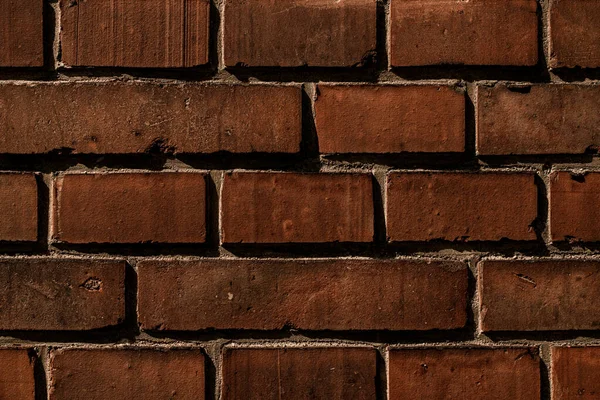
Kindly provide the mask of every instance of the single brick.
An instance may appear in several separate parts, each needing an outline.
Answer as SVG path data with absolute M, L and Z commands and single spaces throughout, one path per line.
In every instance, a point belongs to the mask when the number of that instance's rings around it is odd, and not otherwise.
M 232 329 L 278 330 L 290 326 L 300 329 L 313 330 L 418 330 L 463 328 L 466 324 L 468 275 L 466 266 L 463 262 L 392 260 L 205 260 L 196 261 L 143 261 L 138 263 L 139 317 L 143 329 L 173 330 Z
M 389 400 L 402 400 L 406 399 L 417 400 L 450 400 L 454 399 L 469 400 L 540 400 L 540 362 L 537 349 L 529 348 L 422 348 L 420 349 L 399 349 L 391 350 L 389 356 Z
M 70 349 L 66 348 L 53 351 L 51 355 L 51 384 L 49 396 L 50 400 L 103 400 L 126 399 L 163 400 L 161 399 L 201 400 L 205 399 L 205 389 L 204 356 L 201 350 L 187 349 L 130 348 Z
M 374 212 L 372 175 L 357 173 L 323 173 L 319 174 L 244 172 L 230 172 L 225 175 L 221 197 L 222 243 L 284 243 L 369 242 L 373 240 L 374 230 Z
M 550 58 L 549 63 L 551 67 L 600 67 L 600 2 L 596 0 L 553 0 L 550 4 Z
M 38 189 L 35 175 L 26 173 L 0 173 L 0 241 L 36 241 L 38 236 Z
M 530 173 L 514 173 L 494 172 L 472 173 L 448 172 L 406 172 L 389 173 L 387 183 L 387 233 L 391 241 L 426 241 L 435 240 L 464 241 L 495 241 L 503 239 L 518 240 L 536 240 L 536 235 L 531 226 L 537 215 L 537 190 L 534 180 L 534 175 Z
M 53 211 L 54 230 L 53 237 L 59 241 L 69 243 L 199 243 L 205 242 L 206 232 L 206 194 L 205 173 L 172 172 L 159 172 L 155 173 L 111 173 L 67 174 L 56 179 L 56 199 Z
M 533 66 L 538 62 L 538 32 L 537 5 L 535 0 L 474 0 L 470 1 L 456 0 L 424 1 L 416 0 L 392 0 L 390 14 L 391 33 L 390 54 L 390 64 L 397 67 L 446 64 Z
M 378 86 L 370 85 L 318 85 L 318 97 L 315 103 L 316 123 L 320 152 L 325 153 L 389 153 L 412 152 L 465 152 L 465 94 L 455 88 L 444 86 L 420 85 L 401 86 L 395 85 Z
M 2 348 L 0 351 L 0 399 L 23 400 L 35 400 L 35 395 L 34 368 L 35 354 L 25 349 L 16 349 Z
M 245 349 L 241 348 L 225 349 L 223 357 L 223 371 L 222 396 L 223 400 L 276 400 L 284 398 L 293 399 L 338 399 L 371 400 L 376 398 L 376 352 L 369 348 L 330 348 L 279 348 L 269 349 L 261 348 Z
M 80 153 L 135 153 L 161 151 L 180 153 L 212 153 L 222 151 L 237 153 L 264 152 L 294 153 L 300 151 L 301 133 L 301 88 L 297 86 L 189 84 L 125 83 L 121 82 L 89 83 L 38 83 L 29 85 L 11 84 L 0 85 L 0 125 L 3 133 L 0 137 L 0 153 L 28 154 L 56 151 Z
M 73 66 L 146 67 L 190 67 L 208 63 L 209 0 L 172 0 L 158 1 L 132 0 L 86 0 L 82 1 L 60 0 L 62 60 L 65 64 Z
M 33 258 L 19 258 L 15 259 L 0 259 L 0 282 L 4 282 L 0 289 L 0 330 L 88 330 L 117 325 L 122 322 L 125 316 L 125 291 L 124 287 L 125 273 L 125 262 L 82 259 Z
M 281 0 L 275 1 L 253 0 L 230 0 L 225 3 L 224 20 L 224 60 L 226 66 L 272 66 L 287 67 L 304 66 L 339 67 L 359 65 L 371 56 L 376 47 L 376 0 L 338 0 L 334 1 L 318 0 Z
M 551 379 L 552 387 L 552 400 L 597 400 L 600 396 L 600 347 L 553 347 L 551 351 L 552 357 Z
M 600 146 L 600 115 L 597 111 L 600 107 L 600 86 L 578 85 L 547 85 L 507 86 L 502 84 L 498 84 L 492 87 L 482 86 L 477 87 L 477 153 L 482 155 L 537 154 L 582 154 L 590 150 L 597 151 Z
M 40 67 L 44 65 L 43 34 L 43 10 L 44 4 L 43 0 L 30 0 L 24 1 L 4 0 L 0 0 L 0 67 Z
M 481 301 L 480 319 L 482 331 L 530 331 L 555 330 L 600 329 L 600 319 L 597 315 L 597 311 L 600 306 L 600 263 L 593 261 L 567 260 L 544 260 L 528 261 L 484 261 L 479 266 L 479 281 Z

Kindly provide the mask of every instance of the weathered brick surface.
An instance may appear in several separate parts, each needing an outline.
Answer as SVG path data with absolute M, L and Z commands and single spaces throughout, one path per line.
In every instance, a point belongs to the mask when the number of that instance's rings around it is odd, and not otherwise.
M 345 399 L 368 400 L 376 398 L 375 376 L 376 372 L 376 352 L 371 348 L 337 348 L 242 349 L 238 348 L 226 349 L 223 357 L 223 400 L 277 400 L 284 397 L 298 399 Z
M 38 189 L 35 175 L 27 173 L 0 173 L 0 241 L 36 241 L 38 236 Z
M 205 397 L 204 355 L 200 349 L 176 349 L 122 348 L 120 349 L 61 349 L 53 351 L 51 358 L 51 385 L 49 393 L 50 400 L 70 399 L 79 400 L 144 399 L 151 400 L 166 399 L 201 400 Z
M 551 371 L 552 393 L 552 398 L 556 400 L 588 400 L 597 399 L 600 394 L 600 382 L 598 378 L 598 372 L 600 369 L 600 347 L 593 346 L 589 347 L 553 347 L 551 351 L 552 357 Z
M 0 67 L 41 67 L 44 63 L 43 34 L 43 8 L 44 4 L 43 0 L 32 0 L 15 2 L 11 0 L 0 0 Z
M 389 153 L 412 152 L 465 152 L 465 95 L 460 89 L 444 86 L 422 85 L 399 86 L 361 85 L 331 85 L 319 84 L 318 89 L 318 97 L 315 103 L 317 133 L 320 153 Z
M 0 348 L 0 398 L 4 399 L 35 400 L 34 362 L 35 358 L 32 352 L 27 349 L 20 349 Z

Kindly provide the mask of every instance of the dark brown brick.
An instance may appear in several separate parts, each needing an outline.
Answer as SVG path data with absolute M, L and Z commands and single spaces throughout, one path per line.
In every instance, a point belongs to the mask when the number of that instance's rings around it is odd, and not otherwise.
M 87 330 L 117 325 L 122 322 L 125 316 L 125 291 L 124 287 L 125 273 L 125 261 L 116 261 L 80 259 L 35 258 L 16 258 L 12 259 L 0 259 L 0 282 L 4 282 L 0 289 L 0 330 Z
M 317 131 L 320 151 L 324 153 L 389 153 L 412 152 L 465 152 L 465 96 L 463 92 L 451 87 L 427 85 L 394 86 L 354 85 L 318 85 L 319 95 L 315 103 Z
M 465 327 L 467 316 L 467 265 L 461 262 L 398 260 L 317 260 L 204 260 L 199 261 L 144 261 L 138 263 L 139 291 L 139 318 L 143 329 L 176 330 L 237 329 L 278 330 L 288 326 L 308 330 L 408 330 L 452 329 Z
M 402 400 L 406 399 L 419 400 L 449 400 L 453 399 L 470 400 L 540 400 L 540 361 L 536 349 L 522 348 L 495 348 L 491 349 L 481 348 L 422 348 L 420 349 L 398 349 L 389 351 L 389 400 Z
M 599 398 L 600 394 L 600 382 L 599 378 L 600 364 L 600 347 L 553 347 L 551 351 L 552 355 L 551 381 L 552 385 L 552 400 L 595 400 Z
M 589 150 L 597 151 L 600 144 L 600 116 L 597 111 L 600 107 L 600 86 L 578 85 L 547 85 L 509 86 L 498 84 L 493 87 L 479 86 L 477 90 L 477 152 L 481 155 L 535 154 L 582 154 Z
M 99 400 L 132 399 L 157 400 L 161 399 L 201 400 L 205 398 L 204 356 L 201 350 L 188 349 L 110 348 L 98 349 L 61 349 L 54 351 L 51 356 L 51 377 L 50 400 Z
M 447 64 L 531 66 L 536 64 L 538 59 L 537 5 L 535 0 L 474 0 L 470 1 L 450 0 L 435 1 L 405 0 L 391 0 L 390 21 L 391 27 L 390 64 L 397 67 L 427 65 Z
M 230 0 L 225 3 L 224 28 L 224 60 L 226 66 L 246 65 L 251 66 L 276 66 L 285 67 L 304 66 L 337 67 L 358 65 L 376 49 L 376 0 L 347 0 L 329 1 L 283 0 L 266 2 L 262 0 Z
M 387 184 L 387 233 L 391 241 L 427 241 L 439 239 L 454 241 L 495 241 L 503 239 L 520 240 L 535 240 L 536 234 L 530 226 L 537 215 L 537 192 L 533 173 L 514 173 L 494 172 L 472 173 L 448 172 L 406 172 L 389 173 Z
M 0 153 L 45 153 L 58 150 L 76 153 L 137 153 L 159 151 L 182 153 L 212 153 L 222 151 L 237 153 L 264 152 L 294 153 L 300 151 L 301 133 L 301 88 L 294 86 L 191 84 L 116 83 L 95 83 L 87 82 L 20 85 L 8 84 L 0 85 L 0 126 L 4 127 L 0 139 Z
M 15 349 L 1 348 L 0 353 L 0 399 L 23 400 L 35 400 L 34 364 L 35 357 L 26 349 Z
M 596 311 L 600 306 L 600 263 L 595 261 L 565 260 L 513 260 L 511 261 L 483 261 L 479 267 L 479 279 L 481 302 L 480 318 L 482 331 L 530 331 L 553 330 L 600 329 L 600 320 Z
M 25 173 L 21 174 L 17 173 L 0 173 L 0 241 L 36 241 L 38 236 L 38 190 L 35 175 Z
M 304 174 L 294 173 L 233 172 L 225 175 L 221 197 L 222 242 L 227 243 L 301 243 L 348 242 L 368 242 L 373 240 L 374 228 L 374 216 L 372 176 L 368 174 L 338 173 Z
M 551 67 L 600 67 L 600 3 L 596 0 L 555 0 L 550 3 L 550 58 L 549 63 Z
M 44 4 L 43 0 L 30 0 L 24 1 L 4 0 L 0 0 L 0 67 L 40 67 L 44 65 L 43 34 L 43 8 Z
M 59 177 L 55 182 L 56 200 L 53 212 L 54 229 L 53 236 L 58 241 L 70 243 L 203 243 L 206 237 L 206 194 L 205 173 L 173 172 L 159 172 L 157 173 L 111 173 L 67 174 Z
M 163 1 L 127 0 L 88 0 L 82 1 L 60 0 L 61 12 L 61 29 L 62 60 L 66 65 L 77 66 L 144 67 L 190 67 L 208 63 L 208 53 L 209 2 L 205 0 L 167 0 Z
M 376 354 L 373 349 L 365 348 L 314 348 L 244 349 L 240 348 L 226 349 L 223 357 L 223 400 L 276 400 L 284 398 L 291 399 L 348 399 L 363 400 L 376 398 L 375 378 L 376 374 Z

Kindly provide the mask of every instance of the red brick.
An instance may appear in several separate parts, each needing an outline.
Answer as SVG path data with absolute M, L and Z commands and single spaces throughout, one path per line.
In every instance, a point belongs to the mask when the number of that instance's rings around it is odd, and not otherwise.
M 600 106 L 600 87 L 585 85 L 547 85 L 509 86 L 498 84 L 492 87 L 479 86 L 477 90 L 477 152 L 481 155 L 535 154 L 582 154 L 589 150 L 596 150 L 600 145 L 598 138 L 600 131 L 600 116 L 597 111 Z
M 76 66 L 143 67 L 190 67 L 208 63 L 208 53 L 209 2 L 205 0 L 170 0 L 166 1 L 124 0 L 111 1 L 95 0 L 74 1 L 70 0 L 60 0 L 61 14 L 62 61 L 67 65 Z
M 537 24 L 537 6 L 535 0 L 474 0 L 470 1 L 454 0 L 431 1 L 409 0 L 392 0 L 390 15 L 391 33 L 390 62 L 393 67 L 448 64 L 533 66 L 538 62 Z
M 551 67 L 600 67 L 600 21 L 600 3 L 596 0 L 555 0 L 550 3 L 550 58 L 549 63 Z
M 277 330 L 290 326 L 306 330 L 411 330 L 452 329 L 465 327 L 467 317 L 467 268 L 463 262 L 392 260 L 205 260 L 196 261 L 144 261 L 138 263 L 139 291 L 138 310 L 142 328 L 165 330 L 238 329 Z
M 205 173 L 171 172 L 159 172 L 157 173 L 115 173 L 67 174 L 58 178 L 55 183 L 56 189 L 56 199 L 54 209 L 54 238 L 59 241 L 69 243 L 201 243 L 205 241 L 206 233 L 206 198 Z
M 306 66 L 335 67 L 352 66 L 360 64 L 365 56 L 376 49 L 376 0 L 340 0 L 336 1 L 292 0 L 267 1 L 259 0 L 231 0 L 225 3 L 224 28 L 224 59 L 226 67 L 241 64 L 251 66 L 278 66 L 283 67 Z
M 552 389 L 552 400 L 595 400 L 599 398 L 600 394 L 600 347 L 553 347 L 551 351 L 552 357 L 551 377 Z
M 339 399 L 370 400 L 376 398 L 375 378 L 376 374 L 376 354 L 373 349 L 363 348 L 331 348 L 318 348 L 240 349 L 242 348 L 226 349 L 223 358 L 223 372 L 222 395 L 224 400 L 276 400 L 284 398 L 289 399 Z
M 38 191 L 35 174 L 22 173 L 0 173 L 0 241 L 36 241 L 38 234 Z
M 201 350 L 183 349 L 115 348 L 117 349 L 61 349 L 54 351 L 51 356 L 51 384 L 49 396 L 50 400 L 68 399 L 73 400 L 98 400 L 133 399 L 156 400 L 160 399 L 203 400 L 205 395 L 204 357 Z
M 35 400 L 34 365 L 34 359 L 27 349 L 9 349 L 5 348 L 0 350 L 0 399 L 28 400 Z
M 503 239 L 520 240 L 535 240 L 536 234 L 530 226 L 537 215 L 537 192 L 533 173 L 484 172 L 480 173 L 440 172 L 405 172 L 389 173 L 387 184 L 387 233 L 391 241 L 428 241 L 433 240 L 468 241 L 494 241 Z
M 389 153 L 412 152 L 465 152 L 465 96 L 463 92 L 452 87 L 425 85 L 396 86 L 352 85 L 318 85 L 319 95 L 315 103 L 317 131 L 320 151 L 324 153 Z
M 540 361 L 536 349 L 522 348 L 421 348 L 391 350 L 389 357 L 389 400 L 401 400 L 408 399 L 419 400 L 442 399 L 481 400 L 540 400 Z
M 480 318 L 482 331 L 526 331 L 596 329 L 600 328 L 600 320 L 596 312 L 600 306 L 600 279 L 597 275 L 600 271 L 600 263 L 592 261 L 568 260 L 514 260 L 512 261 L 483 261 L 479 267 L 479 279 L 481 302 Z
M 59 149 L 80 153 L 140 153 L 162 148 L 177 153 L 210 153 L 225 151 L 236 153 L 267 152 L 293 153 L 300 151 L 301 133 L 301 89 L 296 86 L 194 84 L 164 85 L 149 83 L 89 83 L 12 85 L 0 85 L 0 125 L 4 128 L 0 139 L 0 153 L 44 153 Z
M 11 259 L 0 259 L 0 281 L 4 283 L 0 288 L 0 330 L 88 330 L 117 325 L 122 322 L 125 316 L 125 291 L 124 287 L 125 273 L 125 261 L 117 261 L 78 259 L 35 258 L 15 258 Z
M 222 242 L 227 243 L 279 243 L 368 242 L 373 240 L 374 228 L 374 216 L 372 176 L 368 174 L 338 173 L 306 174 L 292 173 L 232 172 L 225 175 L 221 197 L 222 207 Z
M 40 67 L 44 65 L 43 36 L 43 0 L 30 0 L 26 1 L 0 0 L 0 67 Z

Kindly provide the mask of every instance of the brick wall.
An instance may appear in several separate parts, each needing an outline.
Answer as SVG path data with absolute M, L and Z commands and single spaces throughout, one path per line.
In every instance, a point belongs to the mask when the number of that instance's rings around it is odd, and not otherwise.
M 220 399 L 586 400 L 600 399 L 600 132 L 600 0 L 211 0 L 0 0 L 0 400 Z

